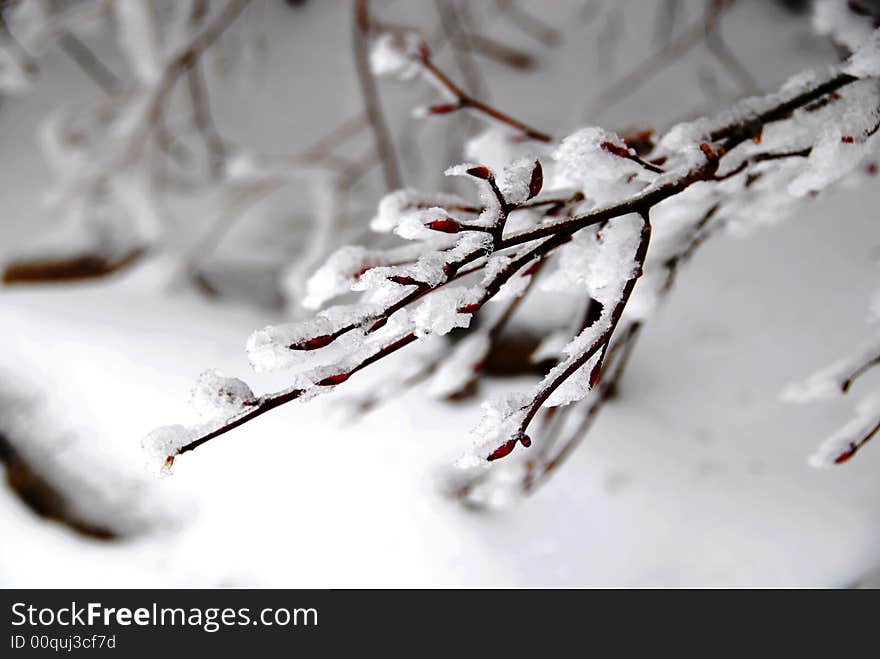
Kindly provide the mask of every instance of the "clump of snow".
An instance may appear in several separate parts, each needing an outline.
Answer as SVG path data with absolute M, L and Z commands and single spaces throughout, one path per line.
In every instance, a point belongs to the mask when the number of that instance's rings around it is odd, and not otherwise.
M 513 204 L 519 204 L 525 202 L 530 196 L 530 184 L 532 173 L 536 166 L 536 160 L 532 158 L 521 158 L 504 168 L 498 182 L 499 188 L 507 202 Z
M 372 46 L 370 54 L 370 64 L 373 74 L 377 76 L 395 76 L 402 80 L 410 80 L 418 74 L 421 68 L 419 52 L 424 45 L 420 36 L 415 31 L 403 31 L 401 32 L 384 32 L 377 36 Z
M 174 457 L 178 454 L 179 450 L 192 441 L 193 433 L 191 429 L 181 425 L 170 425 L 157 428 L 148 434 L 142 441 L 142 447 L 146 452 L 150 461 L 151 468 L 155 466 L 161 473 L 166 474 L 170 472 Z
M 420 338 L 432 335 L 444 335 L 456 328 L 467 328 L 474 314 L 460 312 L 459 309 L 475 302 L 479 299 L 479 292 L 469 287 L 455 286 L 442 288 L 434 291 L 416 306 L 412 314 L 412 319 L 415 324 L 415 332 Z
M 616 302 L 624 285 L 635 273 L 638 266 L 634 259 L 640 236 L 642 220 L 636 213 L 616 218 L 605 225 L 589 227 L 575 234 L 571 242 L 562 247 L 557 258 L 557 268 L 540 282 L 543 289 L 553 291 L 563 291 L 581 287 L 599 302 L 612 304 Z
M 530 400 L 529 395 L 519 394 L 511 394 L 504 397 L 492 399 L 482 403 L 482 416 L 480 421 L 473 429 L 470 434 L 473 450 L 460 458 L 455 465 L 461 468 L 486 467 L 487 457 L 501 445 L 513 439 L 519 439 L 519 432 L 526 415 Z
M 618 135 L 597 127 L 588 127 L 579 130 L 565 138 L 553 155 L 556 165 L 553 187 L 571 187 L 581 191 L 586 197 L 599 204 L 617 200 L 640 189 L 647 182 L 653 181 L 657 176 L 639 164 L 620 154 L 632 152 Z
M 475 183 L 478 187 L 481 202 L 484 208 L 474 224 L 485 227 L 495 227 L 502 221 L 502 211 L 500 201 L 496 196 L 489 181 L 472 176 L 468 171 L 482 166 L 474 163 L 462 163 L 450 167 L 444 172 L 446 176 L 462 176 Z
M 450 237 L 424 226 L 431 221 L 446 220 L 450 218 L 448 212 L 443 208 L 435 206 L 430 208 L 410 211 L 401 215 L 399 222 L 393 231 L 399 236 L 407 240 L 414 240 L 431 241 L 444 238 L 448 241 Z
M 237 378 L 227 377 L 215 370 L 209 370 L 202 373 L 197 380 L 191 392 L 191 403 L 198 413 L 205 418 L 229 417 L 241 412 L 248 406 L 256 402 L 256 398 L 250 387 L 243 381 Z
M 328 257 L 325 262 L 308 280 L 306 286 L 306 295 L 301 302 L 303 306 L 310 309 L 317 309 L 328 300 L 349 291 L 352 285 L 363 269 L 368 265 L 370 252 L 366 248 L 358 246 L 343 246 Z
M 812 150 L 801 173 L 787 186 L 791 195 L 800 196 L 812 191 L 821 190 L 842 179 L 859 166 L 874 147 L 874 139 L 870 134 L 880 121 L 880 114 L 877 109 L 880 98 L 876 85 L 872 82 L 860 83 L 852 85 L 844 93 L 844 101 L 837 104 L 834 120 L 819 128 Z

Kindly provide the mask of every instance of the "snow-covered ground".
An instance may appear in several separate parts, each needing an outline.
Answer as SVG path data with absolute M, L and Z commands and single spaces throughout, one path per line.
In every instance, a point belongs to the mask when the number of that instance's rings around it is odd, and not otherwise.
M 415 391 L 355 422 L 338 418 L 336 401 L 349 389 L 364 389 L 386 369 L 354 378 L 340 391 L 305 404 L 291 403 L 178 460 L 173 477 L 159 479 L 141 470 L 140 438 L 157 425 L 188 421 L 188 391 L 197 374 L 208 368 L 245 376 L 260 392 L 284 386 L 284 375 L 250 375 L 243 344 L 252 330 L 283 318 L 253 306 L 213 300 L 169 286 L 170 256 L 161 254 L 103 282 L 0 289 L 2 327 L 0 424 L 29 399 L 39 400 L 32 430 L 60 471 L 101 491 L 109 518 L 136 522 L 144 532 L 114 543 L 86 539 L 61 525 L 38 518 L 6 487 L 0 487 L 0 583 L 7 585 L 247 585 L 325 586 L 849 585 L 876 568 L 880 554 L 880 447 L 868 446 L 856 459 L 834 470 L 812 470 L 805 462 L 816 444 L 849 418 L 855 399 L 800 406 L 779 401 L 783 387 L 832 361 L 866 336 L 865 310 L 880 273 L 880 240 L 875 212 L 880 196 L 876 186 L 823 194 L 801 215 L 743 238 L 715 237 L 689 263 L 668 303 L 648 325 L 616 399 L 602 414 L 590 438 L 545 488 L 515 507 L 499 512 L 471 512 L 437 494 L 437 476 L 462 450 L 479 415 L 478 402 L 438 403 Z M 348 4 L 314 2 L 294 12 L 272 3 L 260 14 L 270 43 L 267 78 L 223 96 L 217 122 L 261 150 L 295 151 L 343 119 L 359 104 L 349 50 Z M 653 16 L 634 3 L 605 3 L 588 22 L 580 3 L 547 3 L 543 18 L 566 29 L 564 43 L 534 72 L 521 75 L 485 62 L 493 101 L 561 134 L 592 120 L 586 112 L 591 96 L 649 52 Z M 0 104 L 3 215 L 0 248 L 5 256 L 52 230 L 39 198 L 52 179 L 35 139 L 39 121 L 54 105 L 83 93 L 83 81 L 60 53 L 43 58 L 44 79 L 28 94 Z M 727 17 L 724 34 L 762 86 L 768 89 L 801 68 L 833 60 L 833 51 L 810 38 L 809 24 L 748 1 Z M 706 98 L 694 82 L 706 58 L 689 57 L 597 120 L 613 129 L 637 122 L 662 125 L 724 98 Z M 596 41 L 618 19 L 626 26 L 618 41 L 597 56 Z M 415 95 L 389 83 L 388 106 L 404 111 Z M 524 387 L 526 381 L 494 380 L 483 395 Z M 400 2 L 386 4 L 389 15 L 413 13 L 417 21 L 419 9 Z M 611 57 L 614 72 L 595 73 L 600 58 Z M 501 21 L 491 31 L 499 39 L 515 33 Z M 854 395 L 878 382 L 876 372 L 855 387 Z M 103 44 L 109 62 L 113 44 Z

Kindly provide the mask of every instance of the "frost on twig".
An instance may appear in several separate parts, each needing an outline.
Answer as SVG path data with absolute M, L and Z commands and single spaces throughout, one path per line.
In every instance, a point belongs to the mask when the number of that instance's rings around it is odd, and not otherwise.
M 796 76 L 775 93 L 742 101 L 720 115 L 680 124 L 654 140 L 641 137 L 638 146 L 596 127 L 580 129 L 551 147 L 550 138 L 493 109 L 491 113 L 437 74 L 426 54 L 401 54 L 405 61 L 418 64 L 457 108 L 461 103 L 499 120 L 467 148 L 472 161 L 446 171 L 476 184 L 478 194 L 472 200 L 409 190 L 392 192 L 382 200 L 371 228 L 403 240 L 387 248 L 345 247 L 327 260 L 310 281 L 308 303 L 321 309 L 310 320 L 259 329 L 248 341 L 248 356 L 256 370 L 290 370 L 289 388 L 254 397 L 243 384 L 222 385 L 237 403 L 202 426 L 164 430 L 154 438 L 166 462 L 280 405 L 334 390 L 360 371 L 414 343 L 433 345 L 398 382 L 425 382 L 429 393 L 445 396 L 467 386 L 479 374 L 484 356 L 523 296 L 575 290 L 582 292 L 585 307 L 576 310 L 564 345 L 552 348 L 557 361 L 531 389 L 485 404 L 483 418 L 474 432 L 475 450 L 459 462 L 451 491 L 470 502 L 494 502 L 485 492 L 503 490 L 514 497 L 532 491 L 571 454 L 621 378 L 642 326 L 669 292 L 681 268 L 711 235 L 723 229 L 745 231 L 785 218 L 820 191 L 843 179 L 857 181 L 876 145 L 880 95 L 876 78 L 880 53 L 873 39 L 839 70 Z M 498 147 L 498 130 L 533 139 L 480 154 L 479 145 Z M 457 340 L 447 353 L 435 347 L 445 345 L 449 336 Z M 402 59 L 381 66 L 399 71 Z M 382 390 L 393 396 L 400 388 L 390 384 Z

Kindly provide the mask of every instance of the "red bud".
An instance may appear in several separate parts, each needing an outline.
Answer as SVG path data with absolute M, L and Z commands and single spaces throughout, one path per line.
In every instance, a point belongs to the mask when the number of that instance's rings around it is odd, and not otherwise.
M 631 156 L 627 148 L 619 146 L 609 141 L 605 141 L 600 144 L 602 149 L 619 157 L 630 158 Z
M 455 220 L 447 218 L 434 220 L 425 224 L 426 227 L 432 230 L 440 232 L 453 234 L 454 233 L 458 233 L 461 229 L 460 223 Z
M 409 276 L 399 275 L 391 275 L 387 279 L 395 283 L 402 285 L 414 285 L 418 283 L 416 280 Z
M 536 160 L 535 165 L 532 171 L 529 186 L 528 200 L 539 194 L 543 186 L 543 171 L 541 163 Z
M 487 461 L 493 461 L 505 457 L 511 453 L 519 441 L 525 447 L 530 447 L 532 442 L 528 435 L 522 435 L 521 437 L 509 440 L 497 448 L 487 457 Z
M 855 455 L 857 448 L 853 447 L 848 450 L 840 455 L 834 460 L 834 464 L 841 464 L 847 461 Z
M 539 259 L 537 259 L 527 268 L 522 272 L 522 276 L 529 276 L 535 274 L 540 268 L 543 262 Z
M 350 377 L 350 373 L 340 373 L 328 377 L 316 383 L 319 386 L 330 386 L 339 384 L 344 382 Z
M 289 348 L 293 350 L 313 350 L 321 348 L 331 343 L 334 339 L 333 335 L 328 334 L 326 335 L 322 335 L 310 338 L 300 343 L 290 345 Z
M 427 108 L 427 112 L 430 114 L 445 114 L 450 113 L 456 111 L 460 109 L 460 104 L 456 102 L 452 103 L 447 103 L 432 105 Z
M 485 180 L 492 178 L 492 174 L 488 167 L 480 165 L 470 168 L 466 170 L 467 174 Z
M 487 457 L 487 461 L 493 461 L 505 457 L 510 454 L 517 443 L 517 439 L 513 439 L 506 442 L 497 448 Z

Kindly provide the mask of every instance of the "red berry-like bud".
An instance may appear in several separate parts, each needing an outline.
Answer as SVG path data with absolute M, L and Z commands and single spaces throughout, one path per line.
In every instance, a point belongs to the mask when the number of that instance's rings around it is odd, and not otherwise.
M 529 276 L 535 274 L 540 268 L 543 262 L 539 259 L 537 259 L 527 268 L 522 272 L 522 276 Z
M 434 220 L 425 224 L 426 227 L 432 230 L 445 233 L 449 233 L 451 234 L 460 232 L 461 228 L 460 223 L 455 220 L 447 218 Z
M 326 335 L 321 335 L 307 339 L 301 343 L 290 345 L 289 348 L 293 350 L 315 350 L 323 347 L 331 343 L 334 339 L 333 335 L 328 334 Z
M 590 374 L 589 383 L 590 389 L 594 388 L 600 377 L 602 369 L 601 368 L 601 362 L 595 365 Z
M 450 113 L 459 110 L 461 106 L 456 102 L 451 103 L 446 103 L 433 105 L 428 107 L 427 110 L 428 113 L 437 115 Z
M 473 303 L 462 306 L 458 310 L 459 313 L 468 314 L 473 314 L 477 312 L 482 306 L 478 303 Z
M 409 276 L 399 275 L 393 275 L 388 277 L 388 280 L 401 285 L 414 285 L 418 283 L 416 280 Z
M 529 186 L 528 200 L 539 194 L 543 186 L 543 171 L 541 163 L 536 160 L 535 165 L 532 171 Z
M 341 374 L 336 374 L 323 379 L 316 383 L 319 386 L 331 386 L 340 384 L 346 381 L 350 377 L 350 373 L 339 373 Z
M 480 165 L 470 168 L 466 170 L 467 174 L 485 180 L 492 178 L 492 174 L 488 167 Z
M 365 265 L 359 269 L 353 276 L 354 279 L 357 280 L 363 275 L 374 267 L 376 267 L 372 265 Z
M 837 457 L 834 461 L 835 464 L 840 464 L 845 462 L 852 458 L 856 452 L 856 448 L 853 447 L 848 450 Z
M 487 461 L 492 461 L 500 459 L 510 454 L 517 443 L 518 440 L 514 439 L 506 442 L 497 448 L 487 457 Z
M 619 146 L 609 141 L 604 141 L 600 145 L 602 149 L 619 157 L 628 158 L 631 156 L 627 148 Z

